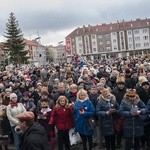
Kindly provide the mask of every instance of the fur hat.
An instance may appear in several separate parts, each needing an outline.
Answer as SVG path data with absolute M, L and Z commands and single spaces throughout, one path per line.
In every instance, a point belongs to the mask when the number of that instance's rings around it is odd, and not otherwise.
M 142 86 L 142 83 L 147 82 L 148 82 L 147 78 L 144 76 L 139 76 L 139 82 Z
M 116 83 L 125 83 L 125 78 L 122 76 L 118 76 L 116 80 Z
M 141 80 L 141 84 L 142 86 L 147 85 L 149 85 L 149 83 L 146 77 Z
M 10 100 L 12 100 L 12 98 L 15 98 L 13 97 L 17 98 L 17 95 L 15 93 L 11 93 L 10 96 Z
M 144 65 L 142 64 L 138 66 L 138 69 L 144 69 Z
M 126 96 L 133 97 L 137 96 L 136 95 L 136 90 L 134 89 L 128 89 L 126 93 Z

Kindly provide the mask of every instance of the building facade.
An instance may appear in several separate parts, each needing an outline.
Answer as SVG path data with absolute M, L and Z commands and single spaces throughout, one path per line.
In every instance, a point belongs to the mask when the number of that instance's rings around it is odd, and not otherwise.
M 25 40 L 25 50 L 28 50 L 28 54 L 27 55 L 29 58 L 29 60 L 28 60 L 31 65 L 42 66 L 42 65 L 46 65 L 47 61 L 46 60 L 46 47 L 40 44 L 40 42 L 36 40 Z
M 124 22 L 124 20 L 121 22 L 106 24 L 105 23 L 100 25 L 93 26 L 89 25 L 87 27 L 83 26 L 82 28 L 78 27 L 71 33 L 66 37 L 66 51 L 67 59 L 71 61 L 76 54 L 80 55 L 86 59 L 99 59 L 109 57 L 127 57 L 132 55 L 147 54 L 150 52 L 150 19 L 145 18 L 147 19 L 140 20 L 142 19 L 138 19 Z

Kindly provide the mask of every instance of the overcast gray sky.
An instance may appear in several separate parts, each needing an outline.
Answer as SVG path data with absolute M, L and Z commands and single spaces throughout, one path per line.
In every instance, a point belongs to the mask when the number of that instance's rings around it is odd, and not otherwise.
M 95 25 L 104 23 L 117 22 L 117 20 L 122 21 L 123 19 L 126 21 L 130 20 L 134 20 L 137 18 L 145 19 L 146 17 L 150 19 L 150 0 L 0 0 L 0 41 L 4 41 L 5 39 L 3 36 L 6 29 L 6 24 L 9 17 L 10 12 L 14 13 L 16 18 L 19 23 L 19 27 L 20 27 L 25 38 L 29 39 L 33 39 L 38 36 L 37 31 L 38 31 L 41 38 L 41 44 L 46 45 L 52 45 L 50 44 L 57 45 L 61 41 L 65 41 L 65 37 L 72 32 L 75 28 L 90 24 L 91 25 Z

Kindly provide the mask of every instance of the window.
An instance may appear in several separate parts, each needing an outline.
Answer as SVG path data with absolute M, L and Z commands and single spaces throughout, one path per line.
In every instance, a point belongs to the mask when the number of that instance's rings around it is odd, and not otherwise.
M 148 40 L 148 36 L 143 36 L 143 40 Z
M 111 35 L 107 34 L 104 36 L 108 39 L 110 36 Z
M 81 54 L 82 53 L 82 49 L 79 49 L 79 53 Z
M 139 30 L 135 30 L 134 33 L 135 34 L 139 34 Z
M 113 32 L 112 35 L 116 35 L 116 32 Z
M 82 47 L 82 43 L 79 43 L 79 47 Z
M 147 33 L 148 31 L 148 29 L 143 29 L 143 33 Z
M 141 47 L 141 45 L 142 44 L 138 43 L 135 45 L 137 48 Z
M 129 38 L 129 42 L 132 42 L 134 40 L 131 38 Z
M 116 39 L 113 39 L 113 43 L 116 43 Z
M 130 49 L 134 47 L 133 46 L 132 44 L 129 44 L 129 47 Z
M 93 42 L 92 45 L 95 46 L 96 44 L 96 42 Z
M 98 38 L 101 39 L 102 37 L 102 35 L 98 35 Z
M 129 36 L 132 32 L 130 31 L 128 31 Z
M 93 48 L 93 51 L 96 52 L 96 48 Z
M 95 39 L 95 35 L 92 35 L 92 39 Z
M 140 41 L 140 37 L 135 37 L 135 41 Z
M 144 47 L 149 47 L 149 43 L 144 43 Z
M 117 48 L 116 44 L 114 47 L 114 50 L 118 49 Z
M 81 41 L 81 37 L 78 37 L 78 41 Z

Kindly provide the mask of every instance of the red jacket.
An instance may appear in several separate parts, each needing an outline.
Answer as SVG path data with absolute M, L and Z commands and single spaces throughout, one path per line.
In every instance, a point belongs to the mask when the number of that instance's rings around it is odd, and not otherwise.
M 74 107 L 70 106 L 67 108 L 63 107 L 57 108 L 59 107 L 54 107 L 53 112 L 52 110 L 52 114 L 50 118 L 49 124 L 52 125 L 56 125 L 56 128 L 59 130 L 69 130 L 74 127 L 73 112 L 73 108 Z

